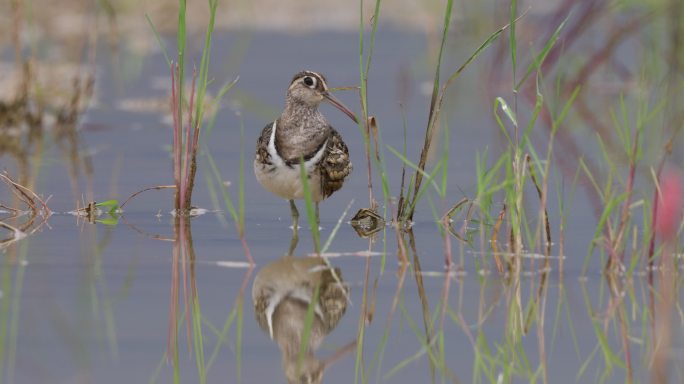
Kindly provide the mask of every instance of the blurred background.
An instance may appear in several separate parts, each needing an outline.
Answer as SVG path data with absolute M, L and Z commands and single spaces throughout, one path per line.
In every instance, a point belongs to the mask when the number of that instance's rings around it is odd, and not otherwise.
M 205 119 L 202 130 L 193 204 L 210 212 L 179 225 L 170 188 L 139 194 L 119 213 L 92 216 L 84 210 L 92 203 L 111 201 L 119 208 L 131 195 L 146 188 L 173 184 L 170 60 L 176 60 L 179 2 L 168 0 L 6 0 L 0 3 L 0 169 L 3 173 L 0 196 L 0 383 L 263 382 L 545 382 L 681 382 L 684 320 L 681 293 L 681 207 L 660 204 L 662 175 L 681 175 L 684 67 L 684 3 L 680 0 L 559 0 L 495 1 L 396 0 L 381 2 L 267 0 L 218 2 L 211 45 Z M 367 81 L 367 114 L 377 119 L 377 149 L 367 153 L 363 130 L 327 104 L 320 108 L 348 145 L 355 169 L 341 190 L 321 204 L 321 238 L 349 293 L 330 288 L 328 297 L 343 313 L 314 319 L 309 348 L 269 334 L 259 291 L 279 288 L 332 284 L 327 272 L 300 275 L 296 272 L 319 264 L 309 226 L 303 223 L 295 258 L 283 258 L 292 238 L 288 204 L 262 189 L 252 175 L 254 143 L 263 127 L 279 116 L 292 75 L 306 69 L 323 73 L 337 96 L 360 117 L 365 113 L 358 88 L 372 48 Z M 209 1 L 187 1 L 186 89 L 190 89 L 192 67 L 200 68 L 210 14 Z M 411 220 L 396 226 L 397 211 L 423 151 L 427 153 L 424 188 Z M 348 222 L 362 208 L 373 208 L 388 224 L 360 237 Z M 656 236 L 654 206 L 673 216 L 674 236 Z M 307 377 L 293 378 L 292 349 L 306 351 Z M 426 138 L 431 101 L 443 97 L 434 133 Z M 304 324 L 302 305 L 293 307 L 291 324 Z M 676 198 L 680 180 L 672 176 L 668 187 Z M 235 81 L 235 86 L 219 98 L 221 87 Z M 230 203 L 242 214 L 231 215 Z

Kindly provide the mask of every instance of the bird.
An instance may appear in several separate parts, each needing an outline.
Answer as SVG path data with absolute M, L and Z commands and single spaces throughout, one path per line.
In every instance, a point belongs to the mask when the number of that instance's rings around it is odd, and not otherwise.
M 255 277 L 252 288 L 252 299 L 257 323 L 279 347 L 284 371 L 289 383 L 320 383 L 326 368 L 335 359 L 321 360 L 314 354 L 329 333 L 335 329 L 346 312 L 350 290 L 348 285 L 344 283 L 340 269 L 329 266 L 322 257 L 299 257 L 285 256 L 264 266 Z M 313 311 L 313 319 L 307 321 L 310 306 Z M 308 338 L 303 337 L 308 333 Z
M 302 71 L 295 74 L 287 90 L 284 109 L 278 118 L 265 126 L 257 140 L 254 168 L 256 179 L 268 191 L 289 201 L 291 210 L 293 231 L 297 233 L 299 213 L 294 200 L 304 198 L 304 187 L 301 181 L 300 160 L 303 163 L 316 213 L 316 226 L 319 222 L 319 203 L 341 188 L 352 169 L 348 148 L 342 137 L 329 123 L 319 109 L 320 103 L 327 101 L 351 118 L 358 125 L 358 120 L 352 111 L 330 94 L 326 79 L 323 75 L 312 71 Z

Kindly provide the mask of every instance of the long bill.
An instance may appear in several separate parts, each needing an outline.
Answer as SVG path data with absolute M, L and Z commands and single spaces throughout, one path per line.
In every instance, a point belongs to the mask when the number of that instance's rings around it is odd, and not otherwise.
M 344 113 L 349 117 L 356 123 L 358 124 L 358 120 L 354 113 L 337 99 L 329 93 L 325 92 L 323 95 L 327 101 L 328 101 L 337 108 Z

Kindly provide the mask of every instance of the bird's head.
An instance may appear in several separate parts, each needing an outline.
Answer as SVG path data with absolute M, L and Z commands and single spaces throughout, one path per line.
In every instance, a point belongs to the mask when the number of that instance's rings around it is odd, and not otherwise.
M 298 73 L 294 76 L 288 89 L 287 98 L 296 103 L 301 103 L 316 108 L 322 101 L 327 101 L 351 118 L 353 121 L 359 123 L 353 112 L 329 93 L 328 86 L 324 76 L 315 72 L 309 71 L 303 71 Z

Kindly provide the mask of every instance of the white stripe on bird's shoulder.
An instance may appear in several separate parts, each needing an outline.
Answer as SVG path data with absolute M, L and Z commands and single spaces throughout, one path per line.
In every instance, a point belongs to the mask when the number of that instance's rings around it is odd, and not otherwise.
M 267 190 L 286 199 L 299 199 L 304 198 L 304 191 L 300 171 L 298 164 L 292 165 L 286 164 L 284 160 L 277 152 L 275 145 L 275 136 L 277 128 L 277 121 L 272 124 L 271 135 L 268 142 L 267 150 L 271 158 L 271 166 L 266 166 L 255 161 L 254 166 L 257 179 L 262 186 Z M 325 155 L 328 141 L 326 140 L 323 144 L 317 151 L 314 156 L 304 163 L 306 172 L 309 177 L 308 181 L 312 197 L 315 202 L 321 201 L 324 197 L 321 193 L 320 184 L 320 173 L 315 171 L 315 168 Z
M 272 128 L 271 135 L 269 139 L 267 150 L 272 159 L 273 163 L 276 167 L 286 167 L 284 159 L 279 155 L 275 146 L 275 141 L 277 125 L 277 120 L 273 122 Z M 328 139 L 326 140 L 317 151 L 315 155 L 309 159 L 304 162 L 305 170 L 308 172 L 321 160 L 325 153 L 327 147 Z
M 277 119 L 273 123 L 267 149 L 273 163 L 277 167 L 281 167 L 286 166 L 284 161 L 277 152 L 275 145 L 276 130 L 277 124 Z

